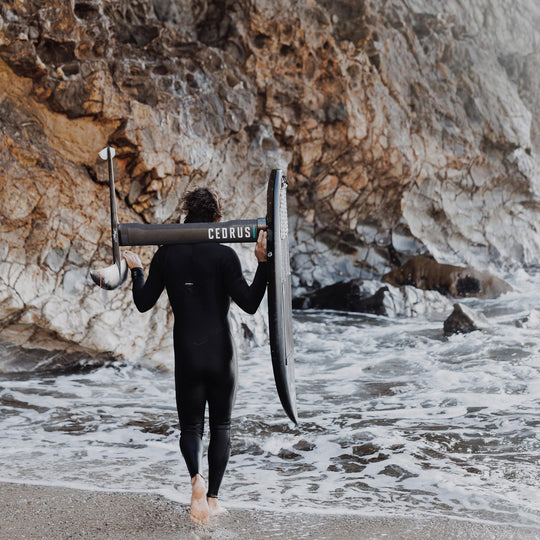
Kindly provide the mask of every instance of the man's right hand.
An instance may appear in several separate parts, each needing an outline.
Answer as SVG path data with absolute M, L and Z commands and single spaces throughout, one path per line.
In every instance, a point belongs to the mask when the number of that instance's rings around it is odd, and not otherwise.
M 258 240 L 255 247 L 255 255 L 259 263 L 260 262 L 267 262 L 267 232 L 261 230 L 258 236 Z
M 123 257 L 126 261 L 127 266 L 131 269 L 136 268 L 142 268 L 142 264 L 139 257 L 134 253 L 130 251 L 124 251 L 123 253 Z

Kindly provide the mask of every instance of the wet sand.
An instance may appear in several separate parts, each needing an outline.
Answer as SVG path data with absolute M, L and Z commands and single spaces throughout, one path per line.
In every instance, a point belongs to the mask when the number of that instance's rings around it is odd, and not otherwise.
M 187 505 L 170 501 L 160 496 L 148 494 L 98 492 L 5 483 L 0 483 L 0 537 L 4 540 L 62 540 L 66 539 L 163 540 L 296 539 L 331 540 L 372 539 L 423 539 L 449 540 L 483 539 L 498 540 L 539 539 L 540 530 L 516 526 L 487 524 L 440 517 L 421 519 L 413 519 L 392 517 L 299 513 L 290 513 L 237 509 L 217 518 L 208 526 L 198 526 L 190 522 Z

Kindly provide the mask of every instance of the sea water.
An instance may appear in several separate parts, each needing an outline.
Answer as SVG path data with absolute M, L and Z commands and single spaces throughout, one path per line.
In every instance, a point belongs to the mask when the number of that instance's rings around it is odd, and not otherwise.
M 233 421 L 232 454 L 220 495 L 229 506 L 380 515 L 445 516 L 540 527 L 540 418 L 540 274 L 531 276 L 522 271 L 512 277 L 516 290 L 495 300 L 468 299 L 464 303 L 489 319 L 490 329 L 445 338 L 441 327 L 447 312 L 437 316 L 393 319 L 379 316 L 322 311 L 295 312 L 294 321 L 297 393 L 300 424 L 295 427 L 283 413 L 275 390 L 267 345 L 239 357 L 239 385 Z M 180 455 L 172 373 L 128 362 L 107 365 L 85 373 L 65 374 L 21 372 L 0 373 L 0 480 L 91 489 L 154 492 L 185 503 L 189 500 L 189 478 Z

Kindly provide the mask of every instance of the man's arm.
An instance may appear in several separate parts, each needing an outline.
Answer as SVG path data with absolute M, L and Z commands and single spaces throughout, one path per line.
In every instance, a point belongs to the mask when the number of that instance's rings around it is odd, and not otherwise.
M 229 252 L 232 254 L 227 258 L 223 269 L 225 284 L 232 299 L 239 307 L 248 313 L 253 314 L 257 311 L 265 292 L 267 283 L 267 233 L 264 231 L 260 231 L 257 243 L 255 247 L 255 254 L 259 263 L 252 284 L 248 285 L 243 275 L 239 259 L 234 251 Z
M 137 308 L 141 313 L 149 310 L 154 306 L 162 292 L 164 287 L 162 276 L 160 260 L 160 251 L 158 250 L 152 260 L 148 278 L 145 283 L 144 272 L 141 261 L 135 253 L 128 251 L 123 252 L 123 256 L 127 264 L 131 271 L 132 279 L 132 290 L 134 302 Z

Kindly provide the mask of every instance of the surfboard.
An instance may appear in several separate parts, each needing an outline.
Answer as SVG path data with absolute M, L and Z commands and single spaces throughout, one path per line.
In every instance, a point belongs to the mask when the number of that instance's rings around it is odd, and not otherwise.
M 267 194 L 268 257 L 269 265 L 268 300 L 269 327 L 270 345 L 274 377 L 277 390 L 283 409 L 291 420 L 296 424 L 298 423 L 296 400 L 293 333 L 292 328 L 292 307 L 290 262 L 288 242 L 288 219 L 286 193 L 288 182 L 280 169 L 274 169 L 271 173 Z

